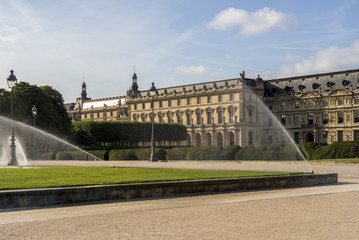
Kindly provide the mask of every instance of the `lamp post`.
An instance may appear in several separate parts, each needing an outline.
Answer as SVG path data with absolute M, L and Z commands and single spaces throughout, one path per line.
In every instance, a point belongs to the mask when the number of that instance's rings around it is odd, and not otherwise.
M 35 159 L 36 153 L 36 142 L 35 131 L 36 121 L 36 117 L 38 113 L 38 111 L 35 105 L 33 105 L 33 107 L 31 111 L 32 115 L 34 118 L 34 124 L 33 139 L 33 160 Z
M 14 132 L 13 123 L 13 89 L 17 82 L 17 79 L 15 75 L 13 73 L 15 72 L 12 70 L 9 72 L 11 73 L 7 79 L 7 83 L 9 87 L 11 90 L 11 131 L 10 150 L 10 159 L 8 163 L 8 165 L 19 165 L 17 161 L 16 154 L 16 148 L 15 141 L 16 141 Z
M 152 85 L 150 89 L 149 88 L 149 93 L 150 97 L 152 97 L 151 105 L 152 109 L 152 124 L 151 141 L 151 151 L 150 162 L 156 162 L 158 161 L 156 156 L 155 149 L 155 143 L 154 126 L 154 98 L 157 93 L 156 88 L 154 85 L 153 81 L 152 84 Z

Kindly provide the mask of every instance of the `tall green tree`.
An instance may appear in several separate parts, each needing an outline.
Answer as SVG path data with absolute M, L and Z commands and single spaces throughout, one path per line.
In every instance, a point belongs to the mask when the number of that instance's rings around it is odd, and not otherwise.
M 14 106 L 14 120 L 16 120 L 28 124 L 32 126 L 33 122 L 33 117 L 30 111 L 35 104 L 39 112 L 36 118 L 36 126 L 41 129 L 54 134 L 62 136 L 68 136 L 71 132 L 72 126 L 70 117 L 68 115 L 64 106 L 64 101 L 62 95 L 56 90 L 49 86 L 44 86 L 40 87 L 24 82 L 20 82 L 13 88 Z M 0 115 L 7 117 L 10 117 L 11 101 L 11 92 L 4 89 L 0 89 Z

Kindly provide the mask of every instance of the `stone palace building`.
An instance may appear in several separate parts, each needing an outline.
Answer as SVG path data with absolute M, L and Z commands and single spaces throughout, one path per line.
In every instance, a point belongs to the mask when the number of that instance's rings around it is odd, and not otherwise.
M 285 127 L 296 144 L 304 142 L 323 142 L 330 143 L 338 141 L 359 141 L 359 69 L 277 79 L 262 80 L 259 76 L 255 79 L 247 78 L 244 72 L 237 78 L 162 88 L 157 89 L 157 94 L 154 98 L 154 122 L 181 123 L 187 127 L 187 141 L 172 143 L 157 143 L 161 145 L 166 144 L 186 146 L 223 146 L 236 145 L 245 146 L 251 144 L 258 145 L 265 142 L 284 144 L 285 139 L 283 133 L 275 123 Z M 139 90 L 136 72 L 132 78 L 132 85 L 125 96 L 96 99 L 87 98 L 86 86 L 83 82 L 81 97 L 77 99 L 75 103 L 67 104 L 68 111 L 73 120 L 116 121 L 128 120 L 133 121 L 151 121 L 152 113 L 151 98 L 148 90 Z

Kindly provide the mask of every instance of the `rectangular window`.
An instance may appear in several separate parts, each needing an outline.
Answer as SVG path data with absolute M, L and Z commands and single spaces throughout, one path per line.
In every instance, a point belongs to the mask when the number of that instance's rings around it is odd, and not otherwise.
M 355 104 L 359 104 L 359 97 L 355 97 L 354 102 Z
M 328 112 L 323 112 L 323 124 L 328 124 L 328 121 L 329 117 L 328 116 Z
M 285 110 L 286 108 L 286 103 L 281 103 L 281 110 Z
M 354 130 L 354 141 L 359 141 L 359 130 Z
M 137 104 L 134 104 L 134 110 L 137 110 Z
M 208 96 L 207 99 L 207 103 L 211 103 L 211 96 Z
M 300 143 L 299 138 L 299 132 L 294 132 L 294 140 L 296 144 L 299 144 Z
M 145 103 L 142 103 L 142 109 L 145 109 Z
M 85 114 L 85 120 L 87 118 L 87 114 Z
M 187 105 L 190 105 L 190 98 L 187 98 Z
M 357 123 L 359 122 L 359 110 L 354 110 L 354 122 Z
M 168 102 L 168 107 L 172 107 L 172 103 L 170 99 Z
M 201 104 L 201 100 L 200 97 L 197 97 L 197 104 Z
M 325 107 L 329 105 L 329 104 L 328 100 L 323 100 L 323 107 Z
M 343 105 L 344 103 L 344 99 L 343 98 L 339 98 L 338 101 L 338 105 Z
M 104 112 L 103 114 L 103 118 L 107 118 L 107 112 Z
M 229 117 L 230 123 L 234 123 L 234 110 L 229 110 Z
M 298 109 L 299 107 L 299 102 L 297 101 L 296 103 L 295 101 L 294 108 Z
M 222 95 L 218 95 L 218 102 L 222 102 Z
M 286 124 L 286 115 L 282 114 L 281 117 L 281 122 L 284 127 Z
M 344 112 L 342 111 L 338 111 L 337 113 L 338 119 L 338 123 L 343 123 L 344 121 Z
M 94 114 L 92 112 L 90 115 L 91 120 L 92 119 L 94 119 Z
M 342 142 L 343 140 L 343 131 L 338 131 L 337 134 L 338 142 Z
M 202 121 L 201 120 L 201 114 L 200 113 L 196 113 L 197 121 L 197 125 L 200 125 Z
M 169 114 L 168 117 L 168 123 L 172 123 L 173 122 L 172 115 Z
M 177 102 L 177 106 L 181 106 L 181 99 L 178 99 Z
M 177 123 L 182 123 L 181 116 L 181 114 L 177 114 Z
M 315 107 L 314 106 L 314 105 L 313 101 L 309 101 L 308 103 L 308 107 L 311 108 Z
M 268 142 L 269 144 L 273 144 L 273 137 L 270 133 L 268 136 Z
M 212 124 L 212 112 L 208 111 L 207 114 L 207 124 Z
M 113 116 L 113 112 L 111 110 L 110 115 L 112 118 Z
M 268 126 L 271 127 L 273 126 L 273 119 L 270 117 L 268 120 Z
M 230 101 L 234 101 L 234 94 L 232 92 L 230 95 Z
M 218 122 L 219 124 L 223 123 L 223 111 L 219 110 L 221 111 L 218 111 Z
M 191 125 L 191 115 L 192 114 L 188 113 L 186 115 L 187 122 L 186 120 L 187 124 L 187 125 Z
M 252 123 L 253 119 L 253 117 L 252 110 L 248 110 L 248 122 L 251 123 Z
M 327 131 L 323 131 L 322 134 L 323 142 L 326 143 L 327 143 L 328 137 L 328 132 Z
M 163 122 L 163 116 L 161 115 L 157 116 L 159 117 L 159 122 Z
M 299 125 L 300 114 L 296 113 L 294 115 L 294 125 L 297 126 Z
M 314 124 L 313 123 L 314 114 L 312 113 L 308 113 L 308 124 L 310 125 Z
M 140 117 L 142 118 L 142 122 L 145 122 L 146 121 L 146 117 L 144 116 Z
M 161 100 L 159 103 L 159 107 L 162 108 L 163 106 L 163 104 Z
M 97 118 L 101 117 L 100 116 L 100 113 L 97 113 Z

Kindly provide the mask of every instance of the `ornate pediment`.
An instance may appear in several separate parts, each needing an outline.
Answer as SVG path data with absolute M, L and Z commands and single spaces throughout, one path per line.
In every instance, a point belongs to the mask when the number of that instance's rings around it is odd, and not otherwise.
M 282 94 L 275 96 L 273 99 L 273 101 L 284 101 L 291 100 L 295 99 L 293 97 L 286 94 Z
M 303 93 L 301 97 L 302 98 L 312 98 L 321 97 L 322 95 L 315 91 L 310 91 L 312 92 Z
M 328 94 L 328 95 L 332 96 L 339 95 L 345 95 L 352 94 L 353 92 L 347 89 L 337 89 L 339 90 L 335 90 Z

